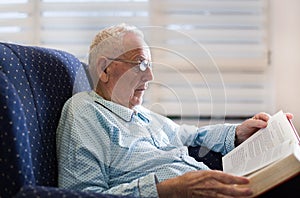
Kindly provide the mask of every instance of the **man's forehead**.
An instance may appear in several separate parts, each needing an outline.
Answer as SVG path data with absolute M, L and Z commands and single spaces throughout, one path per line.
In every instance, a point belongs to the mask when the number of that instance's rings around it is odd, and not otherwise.
M 142 36 L 139 35 L 132 32 L 128 32 L 130 33 L 125 34 L 123 38 L 123 42 L 124 46 L 127 50 L 130 50 L 138 48 L 146 47 L 147 45 Z
M 139 57 L 149 58 L 150 54 L 149 53 L 148 48 L 144 47 L 145 48 L 140 47 L 142 48 L 138 48 L 132 49 L 130 50 L 125 52 L 123 55 L 126 57 L 132 58 Z
M 127 58 L 132 59 L 140 56 L 148 59 L 150 58 L 150 52 L 149 47 L 144 40 L 142 36 L 133 32 L 129 32 L 125 34 L 123 38 L 123 56 Z

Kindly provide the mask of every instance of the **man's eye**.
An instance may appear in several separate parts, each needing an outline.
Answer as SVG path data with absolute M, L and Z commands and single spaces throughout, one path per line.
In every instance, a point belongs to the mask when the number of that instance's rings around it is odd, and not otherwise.
M 141 71 L 145 71 L 147 69 L 148 65 L 146 61 L 145 60 L 143 61 L 139 64 L 139 67 Z

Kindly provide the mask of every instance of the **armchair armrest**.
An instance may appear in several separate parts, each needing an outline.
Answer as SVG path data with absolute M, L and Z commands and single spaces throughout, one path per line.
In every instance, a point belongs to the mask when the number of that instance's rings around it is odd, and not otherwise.
M 210 168 L 216 170 L 223 170 L 222 165 L 222 154 L 217 152 L 212 151 L 205 147 L 197 146 L 199 147 L 190 147 L 188 148 L 189 152 L 189 155 L 195 158 L 196 161 L 202 162 L 208 166 Z
M 15 197 L 16 198 L 34 197 L 53 198 L 61 198 L 59 197 L 68 198 L 130 198 L 130 196 L 124 196 L 105 194 L 92 192 L 88 192 L 71 190 L 64 189 L 55 187 L 41 186 L 23 186 L 20 190 Z

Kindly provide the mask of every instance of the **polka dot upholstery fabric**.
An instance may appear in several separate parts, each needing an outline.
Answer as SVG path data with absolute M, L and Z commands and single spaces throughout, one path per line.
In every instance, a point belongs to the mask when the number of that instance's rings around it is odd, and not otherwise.
M 57 198 L 61 197 L 66 198 L 124 198 L 125 196 L 112 195 L 106 194 L 102 194 L 90 192 L 86 192 L 70 190 L 66 190 L 58 188 L 51 187 L 37 186 L 25 186 L 27 187 L 22 187 L 20 191 L 15 198 L 31 198 L 35 197 L 46 198 Z
M 15 88 L 9 81 L 9 80 L 4 73 L 0 71 L 0 102 L 1 106 L 0 125 L 1 150 L 0 167 L 1 174 L 0 177 L 1 195 L 12 195 L 14 192 L 14 190 L 20 188 L 23 184 L 28 185 L 35 185 L 35 180 L 33 170 L 31 169 L 32 165 L 32 160 L 31 158 L 29 138 L 25 132 L 28 131 L 26 123 L 26 119 L 24 113 L 21 102 L 18 96 Z
M 63 105 L 67 99 L 77 92 L 91 89 L 87 76 L 81 62 L 74 56 L 66 52 L 53 49 L 8 43 L 0 43 L 0 129 L 1 146 L 0 161 L 0 197 L 12 197 L 19 191 L 22 186 L 47 186 L 56 187 L 57 183 L 56 137 L 56 130 Z M 28 191 L 23 191 L 21 195 L 26 195 Z M 60 193 L 64 193 L 62 189 L 57 189 Z M 36 189 L 30 192 L 38 192 Z M 78 197 L 74 195 L 70 197 Z M 48 189 L 44 187 L 43 190 Z
M 205 147 L 200 147 L 190 147 L 188 148 L 189 154 L 190 156 L 194 157 L 197 161 L 205 163 L 209 168 L 216 170 L 223 170 L 222 163 L 222 154 L 210 150 Z

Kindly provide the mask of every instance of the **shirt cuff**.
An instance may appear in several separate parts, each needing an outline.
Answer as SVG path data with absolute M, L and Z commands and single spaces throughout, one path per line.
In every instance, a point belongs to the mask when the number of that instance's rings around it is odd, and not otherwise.
M 234 149 L 235 147 L 235 143 L 234 145 L 235 140 L 236 128 L 238 125 L 239 124 L 230 124 L 230 127 L 228 131 L 227 136 L 225 140 L 225 146 L 227 153 Z
M 156 185 L 158 182 L 158 181 L 154 173 L 152 173 L 140 179 L 138 185 L 140 193 L 140 197 L 151 198 L 158 198 L 158 194 Z

